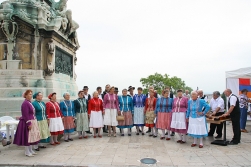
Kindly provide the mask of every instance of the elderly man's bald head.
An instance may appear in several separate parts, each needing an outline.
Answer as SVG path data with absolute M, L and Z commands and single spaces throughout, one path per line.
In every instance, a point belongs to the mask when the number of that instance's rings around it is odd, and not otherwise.
M 230 89 L 226 89 L 224 92 L 224 94 L 228 97 L 232 94 L 232 90 Z
M 198 90 L 197 92 L 199 97 L 203 97 L 203 90 Z

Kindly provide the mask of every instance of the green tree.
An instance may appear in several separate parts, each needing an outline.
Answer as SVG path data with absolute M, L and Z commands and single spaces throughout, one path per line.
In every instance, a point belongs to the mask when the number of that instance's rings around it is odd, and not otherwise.
M 192 90 L 192 88 L 188 87 L 182 79 L 175 76 L 173 77 L 168 76 L 170 75 L 164 74 L 164 75 L 157 73 L 153 74 L 155 75 L 150 75 L 146 78 L 141 78 L 140 81 L 142 84 L 144 89 L 144 93 L 147 93 L 150 86 L 154 86 L 154 89 L 157 90 L 157 91 L 160 95 L 162 91 L 166 86 L 170 87 L 172 91 L 176 92 L 176 90 L 180 89 L 184 90 L 183 91 L 187 89 L 188 90 L 191 92 Z

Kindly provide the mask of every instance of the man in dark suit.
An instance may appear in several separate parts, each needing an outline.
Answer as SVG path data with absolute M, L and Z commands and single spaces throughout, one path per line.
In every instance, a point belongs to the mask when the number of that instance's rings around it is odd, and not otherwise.
M 84 86 L 83 89 L 84 94 L 84 98 L 89 102 L 90 98 L 91 100 L 91 96 L 92 95 L 88 94 L 88 90 L 89 90 L 88 86 Z M 90 133 L 90 128 L 88 132 L 87 130 L 86 133 L 91 134 L 93 133 L 91 131 Z
M 104 99 L 105 94 L 109 93 L 110 85 L 111 84 L 107 84 L 105 87 L 105 90 L 102 95 L 102 99 Z
M 92 95 L 88 94 L 88 90 L 89 90 L 88 86 L 84 86 L 83 89 L 84 95 L 84 97 L 88 102 L 91 98 L 91 96 Z
M 102 96 L 102 101 L 104 98 L 105 94 L 109 93 L 110 85 L 111 84 L 107 84 L 105 87 L 105 91 L 102 92 L 104 93 L 100 96 Z M 108 133 L 106 124 L 103 128 L 103 133 Z
M 233 132 L 234 135 L 232 139 L 228 144 L 229 145 L 236 145 L 240 143 L 241 138 L 240 121 L 240 115 L 239 98 L 237 96 L 232 93 L 231 89 L 226 89 L 224 92 L 224 93 L 228 99 L 228 110 L 225 114 L 221 115 L 225 117 L 230 116 L 232 122 L 232 126 Z

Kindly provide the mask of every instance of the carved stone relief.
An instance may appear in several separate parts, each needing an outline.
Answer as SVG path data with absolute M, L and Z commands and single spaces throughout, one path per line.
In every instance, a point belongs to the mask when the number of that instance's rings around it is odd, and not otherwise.
M 70 76 L 73 77 L 73 57 L 67 53 L 58 48 L 56 48 L 55 59 L 55 72 L 58 73 L 62 73 Z

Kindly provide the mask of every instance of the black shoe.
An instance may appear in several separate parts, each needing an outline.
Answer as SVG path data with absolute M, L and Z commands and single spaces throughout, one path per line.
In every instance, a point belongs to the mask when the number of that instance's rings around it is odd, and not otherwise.
M 70 141 L 73 141 L 73 139 L 71 138 L 67 139 Z
M 213 137 L 213 134 L 208 133 L 208 137 Z
M 92 134 L 92 132 L 88 131 L 85 132 L 88 134 Z
M 139 128 L 139 132 L 141 133 L 142 132 Z
M 8 142 L 4 145 L 2 146 L 4 147 L 11 144 L 11 142 L 10 141 L 6 141 Z
M 121 134 L 121 136 L 124 136 L 124 134 Z
M 146 133 L 150 133 L 151 131 L 152 130 L 147 130 Z
M 165 135 L 168 135 L 168 132 L 166 132 Z
M 172 131 L 171 136 L 174 136 L 175 134 L 175 132 L 173 132 Z
M 40 151 L 40 149 L 38 147 L 37 149 L 33 149 L 36 151 Z
M 104 130 L 103 133 L 108 133 L 108 131 L 106 130 Z
M 128 136 L 131 136 L 131 134 L 128 134 Z
M 218 135 L 214 138 L 222 138 L 222 135 Z
M 64 140 L 65 142 L 69 142 L 69 140 Z
M 238 145 L 238 143 L 231 141 L 227 144 L 230 145 Z
M 136 133 L 136 135 L 139 135 L 139 133 Z
M 141 134 L 144 135 L 144 133 Z
M 153 134 L 153 138 L 156 138 L 158 136 L 154 135 Z

